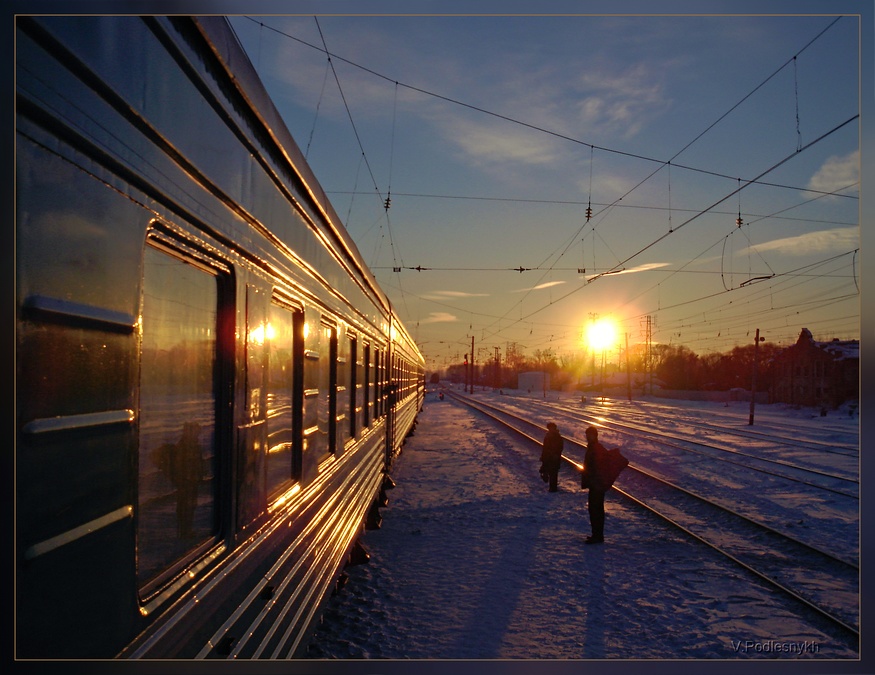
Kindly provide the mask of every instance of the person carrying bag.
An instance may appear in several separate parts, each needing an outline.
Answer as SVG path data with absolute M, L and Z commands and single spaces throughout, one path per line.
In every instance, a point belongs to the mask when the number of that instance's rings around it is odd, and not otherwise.
M 588 502 L 588 509 L 592 534 L 586 538 L 585 543 L 590 544 L 604 543 L 604 531 L 605 515 L 604 502 L 605 494 L 611 487 L 618 476 L 628 464 L 628 460 L 620 452 L 618 448 L 608 450 L 598 441 L 598 429 L 590 425 L 586 430 L 587 446 L 581 478 L 581 489 L 589 489 Z

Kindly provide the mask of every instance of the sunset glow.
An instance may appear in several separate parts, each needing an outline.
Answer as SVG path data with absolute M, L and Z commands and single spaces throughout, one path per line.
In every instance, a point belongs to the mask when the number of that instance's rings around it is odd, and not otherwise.
M 611 349 L 616 343 L 618 332 L 614 321 L 610 319 L 601 319 L 589 325 L 586 332 L 586 343 L 588 347 L 594 351 L 603 351 Z

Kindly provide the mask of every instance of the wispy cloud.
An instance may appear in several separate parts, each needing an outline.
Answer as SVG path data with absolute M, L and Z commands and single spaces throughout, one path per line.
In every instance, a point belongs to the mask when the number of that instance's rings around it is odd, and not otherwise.
M 670 263 L 647 263 L 635 267 L 618 271 L 616 274 L 625 274 L 649 271 L 660 268 L 667 267 Z
M 859 181 L 859 167 L 860 155 L 858 149 L 844 156 L 833 156 L 827 159 L 818 171 L 812 177 L 807 185 L 809 189 L 825 192 L 834 192 L 855 184 Z
M 535 286 L 532 290 L 540 290 L 548 288 L 566 283 L 565 281 L 554 281 L 550 282 L 546 282 Z
M 846 227 L 809 233 L 775 240 L 744 249 L 739 255 L 755 252 L 762 253 L 769 251 L 780 251 L 788 255 L 805 255 L 815 253 L 827 254 L 844 252 L 858 247 L 860 243 L 860 232 L 858 227 Z
M 668 103 L 658 77 L 644 66 L 638 65 L 617 74 L 612 66 L 589 70 L 576 81 L 567 81 L 564 87 L 548 87 L 529 81 L 525 92 L 491 91 L 493 99 L 489 106 L 493 110 L 513 110 L 519 107 L 519 100 L 538 101 L 526 108 L 527 114 L 520 117 L 525 123 L 572 136 L 579 135 L 581 129 L 586 129 L 589 134 L 617 134 L 624 138 L 636 136 L 657 111 L 665 109 Z M 501 163 L 510 161 L 527 165 L 545 165 L 555 161 L 563 151 L 555 139 L 532 133 L 531 129 L 496 123 L 495 119 L 460 119 L 457 114 L 445 119 L 432 116 L 432 122 L 442 130 L 442 134 L 468 158 L 479 163 Z
M 421 296 L 422 298 L 430 300 L 443 300 L 476 297 L 488 297 L 489 294 L 483 293 L 476 293 L 457 291 L 443 291 L 435 291 Z
M 446 138 L 468 157 L 481 162 L 502 162 L 511 161 L 537 165 L 547 164 L 556 159 L 556 151 L 553 144 L 536 137 L 529 132 L 518 129 L 509 129 L 503 125 L 496 125 L 493 120 L 476 121 L 454 118 L 443 127 Z
M 459 321 L 455 315 L 445 312 L 433 312 L 426 318 L 418 322 L 421 324 L 443 323 Z
M 511 292 L 517 293 L 521 293 L 539 290 L 541 290 L 563 284 L 568 283 L 564 281 L 552 281 L 540 284 L 533 287 L 529 287 L 520 289 L 517 289 Z
M 668 266 L 670 263 L 647 263 L 631 268 L 619 270 L 607 273 L 613 276 L 623 274 L 629 274 L 650 271 Z M 603 274 L 593 274 L 589 275 L 585 275 L 585 279 L 590 280 L 605 275 Z
M 656 111 L 664 110 L 669 104 L 658 74 L 646 65 L 638 63 L 618 73 L 613 66 L 606 64 L 588 69 L 582 74 L 575 93 L 582 94 L 577 107 L 581 123 L 586 128 L 600 128 L 606 131 L 621 132 L 625 138 L 635 136 Z

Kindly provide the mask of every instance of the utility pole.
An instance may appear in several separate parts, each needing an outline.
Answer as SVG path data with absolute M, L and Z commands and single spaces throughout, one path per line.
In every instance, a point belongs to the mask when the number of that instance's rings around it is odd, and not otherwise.
M 497 345 L 494 348 L 494 358 L 495 364 L 494 381 L 494 385 L 495 389 L 499 389 L 501 381 L 500 356 L 500 349 Z
M 631 371 L 630 361 L 629 348 L 629 334 L 625 333 L 626 358 L 627 384 L 628 399 L 631 403 L 632 399 Z
M 644 341 L 644 348 L 642 357 L 644 372 L 644 378 L 642 392 L 645 396 L 648 392 L 653 395 L 653 363 L 652 340 L 652 316 L 648 314 L 645 318 L 643 327 Z
M 471 352 L 470 367 L 471 371 L 470 380 L 470 393 L 473 394 L 474 392 L 474 376 L 475 372 L 474 363 L 474 337 L 472 334 L 471 339 Z
M 749 425 L 753 425 L 757 382 L 758 360 L 758 346 L 760 342 L 765 340 L 765 337 L 761 338 L 759 328 L 757 328 L 755 337 L 752 379 L 751 390 L 750 412 L 749 415 Z

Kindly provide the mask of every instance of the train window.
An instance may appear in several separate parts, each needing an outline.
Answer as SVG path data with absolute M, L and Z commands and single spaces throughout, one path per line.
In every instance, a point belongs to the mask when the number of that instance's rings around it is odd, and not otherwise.
M 381 415 L 385 417 L 388 412 L 387 390 L 386 389 L 389 383 L 389 379 L 388 370 L 390 362 L 390 359 L 388 350 L 384 350 L 382 354 L 380 373 L 380 399 Z
M 302 463 L 304 454 L 314 454 L 317 458 L 327 445 L 326 429 L 320 429 L 320 421 L 327 418 L 327 407 L 324 415 L 320 407 L 324 398 L 320 396 L 322 383 L 322 360 L 320 351 L 312 348 L 305 348 L 303 352 L 303 378 L 302 413 Z M 315 342 L 319 338 L 316 331 L 305 330 L 303 341 L 312 346 L 316 346 Z M 311 341 L 310 335 L 315 336 Z
M 363 396 L 362 406 L 363 412 L 362 426 L 366 429 L 370 424 L 371 413 L 370 408 L 370 388 L 371 368 L 370 357 L 371 359 L 371 349 L 369 344 L 365 344 L 363 358 L 363 374 L 361 380 L 361 384 Z
M 346 338 L 342 343 L 338 341 L 338 349 L 343 345 L 335 360 L 337 370 L 335 382 L 336 400 L 336 450 L 342 450 L 349 438 L 351 425 L 349 420 L 350 410 L 350 394 L 349 387 L 351 380 L 350 349 L 349 338 Z
M 320 369 L 320 406 L 319 421 L 321 434 L 327 438 L 328 452 L 332 454 L 336 452 L 337 444 L 337 420 L 338 346 L 337 327 L 323 324 L 323 340 L 328 343 L 327 366 Z
M 386 389 L 389 383 L 388 369 L 390 364 L 390 359 L 388 349 L 383 351 L 381 360 L 380 375 L 380 400 L 381 414 L 385 417 L 388 411 L 387 393 Z
M 359 388 L 361 380 L 360 377 L 360 363 L 358 349 L 358 339 L 354 336 L 349 336 L 349 358 L 350 362 L 349 377 L 349 432 L 350 438 L 355 438 L 358 431 L 357 427 L 359 414 Z
M 138 580 L 142 586 L 157 578 L 196 546 L 215 536 L 217 531 L 215 487 L 216 391 L 218 315 L 221 274 L 206 266 L 147 244 L 145 249 L 141 322 L 141 348 L 138 482 Z
M 382 414 L 381 407 L 381 378 L 380 374 L 381 352 L 378 348 L 374 348 L 373 371 L 373 394 L 374 410 L 373 414 L 375 420 L 379 419 Z
M 377 374 L 375 384 L 375 399 L 377 403 L 379 417 L 384 417 L 386 412 L 385 407 L 385 384 L 386 350 L 380 350 L 377 354 L 376 362 L 377 366 Z
M 298 426 L 295 422 L 294 414 L 301 406 L 295 406 L 295 387 L 298 377 L 297 370 L 301 367 L 298 356 L 302 349 L 299 335 L 303 319 L 302 314 L 275 303 L 271 306 L 266 334 L 269 350 L 267 393 L 267 458 L 266 469 L 268 498 L 274 499 L 289 488 L 292 482 L 300 476 L 300 444 L 296 442 L 295 431 Z

